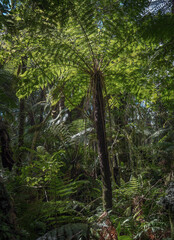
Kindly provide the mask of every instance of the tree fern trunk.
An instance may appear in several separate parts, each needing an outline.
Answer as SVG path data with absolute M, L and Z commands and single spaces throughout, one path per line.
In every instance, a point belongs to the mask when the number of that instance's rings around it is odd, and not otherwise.
M 111 174 L 109 164 L 109 159 L 108 154 L 106 137 L 105 120 L 104 103 L 102 89 L 102 77 L 101 72 L 97 71 L 92 75 L 94 106 L 94 118 L 96 129 L 98 145 L 98 150 L 100 163 L 100 167 L 102 179 L 103 187 L 103 200 L 104 210 L 108 210 L 112 208 L 112 197 L 111 178 Z

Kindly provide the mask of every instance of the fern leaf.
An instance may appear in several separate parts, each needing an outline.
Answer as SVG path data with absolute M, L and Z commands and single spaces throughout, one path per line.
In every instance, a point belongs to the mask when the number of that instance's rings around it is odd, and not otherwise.
M 43 236 L 37 239 L 38 240 L 72 240 L 79 240 L 83 238 L 84 240 L 88 240 L 89 238 L 89 229 L 87 224 L 79 223 L 75 223 L 73 224 L 67 224 L 57 229 L 55 229 L 47 233 Z

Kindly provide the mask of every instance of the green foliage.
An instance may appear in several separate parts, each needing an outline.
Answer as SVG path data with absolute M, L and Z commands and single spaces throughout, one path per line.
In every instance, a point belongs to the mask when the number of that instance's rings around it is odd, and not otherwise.
M 21 177 L 25 180 L 29 187 L 30 186 L 39 186 L 43 184 L 46 188 L 47 184 L 51 184 L 51 181 L 49 183 L 49 180 L 57 180 L 56 179 L 61 182 L 61 172 L 60 170 L 63 165 L 63 162 L 59 161 L 64 152 L 62 151 L 61 151 L 54 153 L 51 157 L 49 153 L 45 151 L 44 147 L 40 146 L 38 146 L 36 151 L 31 151 L 36 154 L 36 159 L 32 161 L 30 165 L 23 167 Z M 56 176 L 58 175 L 59 177 Z
M 77 223 L 75 224 L 68 224 L 61 227 L 57 229 L 55 229 L 47 233 L 42 237 L 41 237 L 36 240 L 47 240 L 47 239 L 51 240 L 55 239 L 68 240 L 66 239 L 83 240 L 81 239 L 85 240 L 89 239 L 89 232 L 88 225 L 86 224 L 81 223 Z
M 143 180 L 140 175 L 139 178 L 132 178 L 129 182 L 120 186 L 120 188 L 114 191 L 115 195 L 115 199 L 113 213 L 111 213 L 111 219 L 116 226 L 118 226 L 118 232 L 125 235 L 133 236 L 133 239 L 140 239 L 144 236 L 150 231 L 156 236 L 160 236 L 161 232 L 165 232 L 168 226 L 167 216 L 162 214 L 162 210 L 160 206 L 159 206 L 157 202 L 164 194 L 163 187 L 160 181 L 156 182 L 152 187 L 146 179 Z M 152 199 L 156 199 L 154 200 L 152 204 Z
M 174 19 L 173 15 L 168 13 L 169 14 L 163 14 L 159 13 L 159 14 L 154 16 L 149 19 L 144 27 L 144 36 L 145 38 L 149 38 L 154 40 L 158 42 L 160 41 L 164 42 L 163 41 L 171 39 L 171 38 L 173 34 L 173 30 L 172 26 L 174 21 Z
M 134 239 L 139 239 L 145 235 L 143 234 L 147 234 L 150 229 L 154 234 L 160 232 L 158 233 L 163 232 L 164 232 L 167 227 L 167 224 L 159 219 L 154 219 L 148 222 L 146 222 L 143 224 L 142 225 L 139 230 L 139 232 L 135 235 Z
M 150 2 L 145 0 L 137 1 L 84 0 L 78 1 L 24 0 L 22 1 L 1 1 L 0 6 L 1 14 L 0 18 L 1 34 L 0 60 L 4 67 L 0 72 L 0 113 L 9 123 L 11 130 L 12 146 L 17 159 L 19 150 L 17 149 L 18 135 L 18 115 L 19 111 L 15 94 L 20 98 L 25 97 L 26 104 L 25 139 L 24 155 L 21 170 L 16 163 L 16 168 L 7 178 L 9 190 L 15 202 L 18 221 L 24 233 L 24 239 L 34 240 L 40 236 L 44 236 L 38 239 L 52 238 L 61 235 L 62 239 L 71 238 L 77 233 L 77 239 L 87 239 L 88 225 L 91 230 L 101 229 L 96 223 L 103 210 L 101 204 L 101 174 L 99 167 L 96 136 L 94 132 L 93 100 L 94 88 L 91 79 L 96 71 L 100 71 L 102 75 L 103 92 L 105 101 L 107 142 L 111 164 L 119 180 L 117 186 L 113 185 L 113 210 L 110 216 L 113 223 L 117 230 L 119 239 L 139 239 L 148 238 L 149 230 L 158 240 L 160 235 L 167 237 L 167 217 L 156 202 L 162 196 L 166 184 L 172 179 L 173 159 L 173 75 L 173 16 L 165 11 L 157 14 L 162 1 L 153 1 L 149 7 Z M 25 74 L 19 72 L 23 57 L 27 57 Z M 9 233 L 8 224 L 1 225 L 2 234 L 7 238 Z M 63 97 L 64 110 L 60 112 L 59 104 Z M 155 6 L 155 10 L 150 13 L 151 6 Z M 20 75 L 18 79 L 12 74 Z M 8 118 L 10 112 L 13 118 Z M 9 65 L 13 70 L 9 71 Z
M 61 159 L 64 152 L 61 150 L 51 155 L 47 152 L 45 150 L 43 147 L 39 146 L 36 151 L 32 151 L 28 149 L 33 155 L 33 159 L 31 164 L 24 165 L 21 171 L 21 175 L 14 181 L 18 182 L 18 187 L 15 194 L 16 201 L 19 201 L 17 211 L 20 218 L 19 222 L 22 227 L 27 231 L 29 236 L 25 234 L 26 239 L 35 239 L 38 235 L 43 235 L 46 231 L 66 223 L 72 223 L 80 221 L 85 221 L 83 214 L 79 213 L 77 209 L 86 208 L 82 203 L 73 200 L 73 196 L 84 186 L 87 186 L 89 182 L 84 180 L 79 180 L 73 181 L 67 176 L 63 173 L 62 169 L 64 165 Z M 26 201 L 28 202 L 26 206 Z
M 16 81 L 16 77 L 11 73 L 10 72 L 3 69 L 0 69 L 0 98 L 1 100 L 0 105 L 0 109 L 1 113 L 7 114 L 11 114 L 12 109 L 16 108 L 17 98 L 16 100 L 15 92 L 13 88 L 14 82 Z

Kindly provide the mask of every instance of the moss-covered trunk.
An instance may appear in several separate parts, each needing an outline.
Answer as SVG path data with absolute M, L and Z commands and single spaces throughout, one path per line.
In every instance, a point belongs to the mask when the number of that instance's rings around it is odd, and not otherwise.
M 111 178 L 111 174 L 109 164 L 109 160 L 108 153 L 106 136 L 105 121 L 105 111 L 103 95 L 102 88 L 102 75 L 100 71 L 96 71 L 92 76 L 93 93 L 94 103 L 94 118 L 97 136 L 98 144 L 98 150 L 100 163 L 100 167 L 102 179 L 103 187 L 103 200 L 104 210 L 108 210 L 112 208 L 112 197 Z

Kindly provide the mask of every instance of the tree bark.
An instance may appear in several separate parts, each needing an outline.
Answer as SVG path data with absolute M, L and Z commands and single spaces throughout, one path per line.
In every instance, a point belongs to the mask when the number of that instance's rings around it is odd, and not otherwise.
M 96 71 L 92 76 L 94 105 L 94 120 L 96 129 L 98 145 L 98 150 L 100 163 L 100 167 L 103 186 L 103 202 L 104 210 L 108 210 L 112 209 L 112 195 L 111 178 L 111 174 L 109 165 L 109 161 L 107 145 L 106 137 L 105 120 L 105 112 L 103 95 L 102 88 L 102 75 L 100 71 Z

